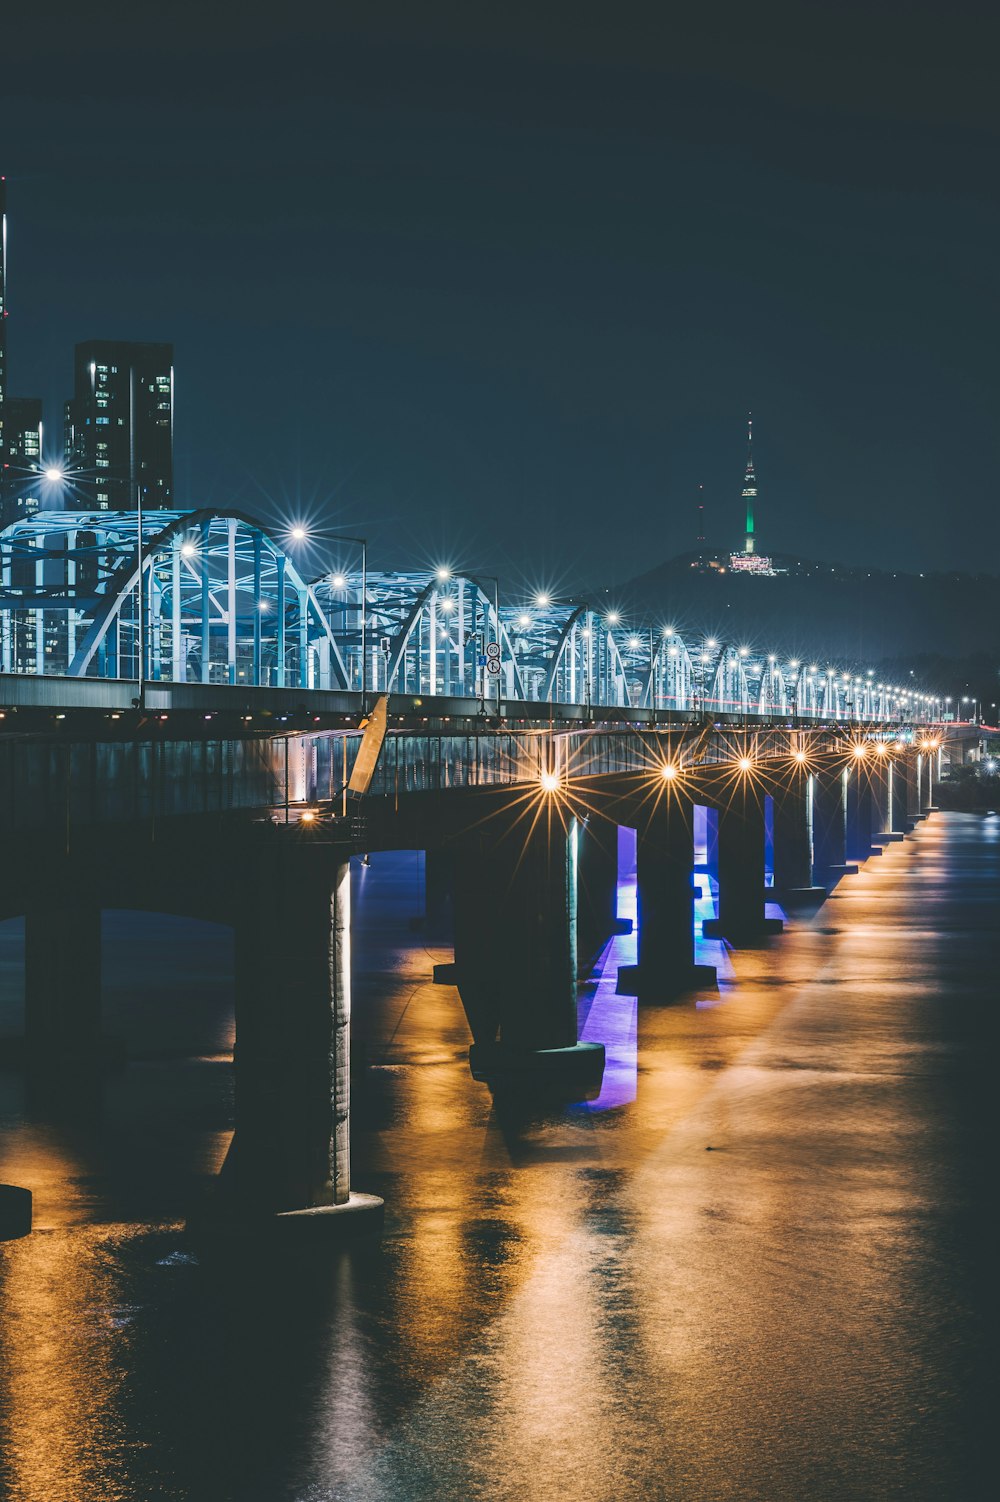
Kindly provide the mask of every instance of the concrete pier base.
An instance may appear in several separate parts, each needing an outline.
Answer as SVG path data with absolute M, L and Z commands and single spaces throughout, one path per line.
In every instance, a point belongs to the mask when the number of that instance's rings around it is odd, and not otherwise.
M 586 1042 L 564 1047 L 531 1049 L 495 1042 L 471 1044 L 469 1052 L 470 1070 L 475 1080 L 488 1084 L 496 1091 L 540 1093 L 567 1099 L 577 1099 L 598 1091 L 602 1082 L 605 1063 L 604 1044 Z
M 834 885 L 843 877 L 857 875 L 859 870 L 857 862 L 842 862 L 826 867 L 822 872 L 828 887 Z
M 27 1189 L 19 1186 L 0 1184 L 0 1241 L 18 1239 L 27 1236 L 32 1231 L 32 1193 Z
M 348 1201 L 342 1204 L 319 1206 L 278 1213 L 271 1219 L 271 1226 L 276 1233 L 293 1241 L 298 1238 L 319 1241 L 345 1239 L 381 1231 L 384 1219 L 384 1201 L 378 1196 L 351 1191 Z
M 773 901 L 783 906 L 793 908 L 821 904 L 827 894 L 826 887 L 819 885 L 805 885 L 786 889 L 765 889 L 765 901 Z
M 705 920 L 703 924 L 703 933 L 706 938 L 725 938 L 733 947 L 742 948 L 754 947 L 761 940 L 781 934 L 784 928 L 784 922 L 780 919 L 763 917 L 745 926 L 718 918 Z
M 718 990 L 717 971 L 714 965 L 693 963 L 685 967 L 674 967 L 662 974 L 646 972 L 640 965 L 619 966 L 616 990 L 618 994 L 636 996 L 645 1004 L 670 1003 L 694 992 Z
M 212 1250 L 250 1255 L 288 1250 L 330 1247 L 365 1236 L 380 1234 L 384 1220 L 384 1201 L 378 1196 L 351 1191 L 345 1202 L 270 1213 L 257 1211 L 234 1204 L 228 1196 L 216 1194 L 189 1215 L 185 1230 L 197 1246 Z

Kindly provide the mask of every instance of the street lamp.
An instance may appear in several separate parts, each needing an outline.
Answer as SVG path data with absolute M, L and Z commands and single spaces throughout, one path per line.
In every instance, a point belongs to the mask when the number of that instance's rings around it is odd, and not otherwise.
M 499 581 L 497 576 L 484 574 L 476 570 L 472 576 L 477 583 L 481 580 L 493 583 L 494 587 L 493 597 L 494 623 L 496 635 L 495 640 L 499 646 L 500 640 L 499 596 Z M 481 714 L 486 715 L 486 683 L 487 671 L 485 667 L 481 667 Z M 496 713 L 499 721 L 501 711 L 501 675 L 498 671 L 496 675 Z M 488 607 L 486 625 L 484 632 L 484 649 L 489 632 Z M 522 616 L 521 620 L 530 625 L 530 617 Z M 442 571 L 438 570 L 438 577 L 442 577 Z
M 335 540 L 352 542 L 360 546 L 361 550 L 361 696 L 361 706 L 362 716 L 367 715 L 367 693 L 368 685 L 367 662 L 367 538 L 348 534 L 336 533 Z M 339 572 L 330 579 L 336 589 L 344 586 L 347 578 Z M 293 537 L 298 529 L 293 529 Z

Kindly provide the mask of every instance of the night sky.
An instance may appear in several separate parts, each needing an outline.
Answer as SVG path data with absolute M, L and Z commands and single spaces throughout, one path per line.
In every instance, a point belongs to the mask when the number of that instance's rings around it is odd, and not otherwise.
M 710 543 L 738 546 L 746 410 L 754 409 L 761 543 L 767 549 L 895 568 L 996 568 L 999 350 L 996 45 L 979 8 L 866 0 L 824 5 L 668 7 L 372 4 L 276 7 L 267 23 L 211 5 L 100 7 L 101 23 L 74 10 L 5 20 L 0 168 L 8 176 L 11 392 L 45 395 L 48 436 L 59 443 L 74 341 L 97 336 L 173 340 L 176 347 L 177 492 L 181 504 L 229 504 L 369 535 L 374 568 L 442 562 L 500 572 L 506 587 L 613 585 L 695 544 L 694 487 L 705 482 Z

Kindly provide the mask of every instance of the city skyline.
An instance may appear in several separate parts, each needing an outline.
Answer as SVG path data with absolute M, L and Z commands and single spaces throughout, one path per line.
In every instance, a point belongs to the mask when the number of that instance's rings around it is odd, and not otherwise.
M 172 339 L 181 373 L 176 485 L 183 503 L 240 503 L 277 517 L 304 508 L 317 523 L 396 540 L 416 562 L 446 549 L 474 561 L 499 534 L 505 573 L 556 565 L 569 553 L 576 577 L 613 584 L 631 575 L 632 533 L 655 560 L 691 548 L 695 487 L 704 483 L 708 545 L 738 546 L 741 421 L 751 408 L 763 423 L 757 462 L 766 482 L 767 550 L 908 569 L 980 567 L 997 555 L 992 314 L 985 298 L 995 206 L 989 170 L 994 124 L 961 89 L 952 57 L 940 58 L 933 102 L 918 87 L 932 48 L 920 17 L 901 41 L 881 13 L 866 20 L 868 56 L 903 46 L 887 92 L 839 40 L 810 80 L 815 102 L 805 106 L 744 27 L 665 40 L 649 22 L 605 58 L 585 18 L 570 40 L 573 66 L 514 18 L 458 22 L 444 46 L 432 15 L 423 43 L 393 7 L 387 23 L 309 19 L 306 46 L 230 33 L 209 17 L 196 59 L 134 17 L 112 38 L 102 108 L 108 145 L 96 162 L 68 127 L 86 93 L 91 44 L 73 26 L 45 43 L 52 106 L 29 123 L 17 106 L 29 70 L 17 71 L 7 98 L 4 165 L 18 209 L 9 249 L 12 389 L 44 393 L 50 415 L 64 395 L 70 348 L 85 338 Z M 148 123 L 131 137 L 139 55 Z M 630 524 L 593 541 L 609 506 L 626 510 Z

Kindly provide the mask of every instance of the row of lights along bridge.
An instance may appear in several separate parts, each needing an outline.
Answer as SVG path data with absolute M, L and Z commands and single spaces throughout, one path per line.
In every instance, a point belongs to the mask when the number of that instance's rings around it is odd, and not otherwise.
M 751 651 L 750 646 L 682 633 L 670 625 L 636 631 L 615 611 L 539 591 L 528 604 L 501 606 L 496 576 L 436 570 L 370 574 L 366 538 L 342 535 L 339 540 L 360 550 L 360 571 L 337 567 L 308 582 L 303 570 L 312 538 L 305 524 L 290 524 L 282 537 L 239 511 L 146 511 L 139 500 L 133 512 L 46 511 L 14 524 L 0 536 L 0 647 L 3 671 L 345 689 L 462 697 L 475 693 L 472 668 L 480 667 L 478 689 L 484 693 L 488 667 L 498 699 L 593 705 L 723 713 L 794 714 L 859 721 L 940 717 L 949 702 L 919 689 L 876 681 L 875 675 Z

